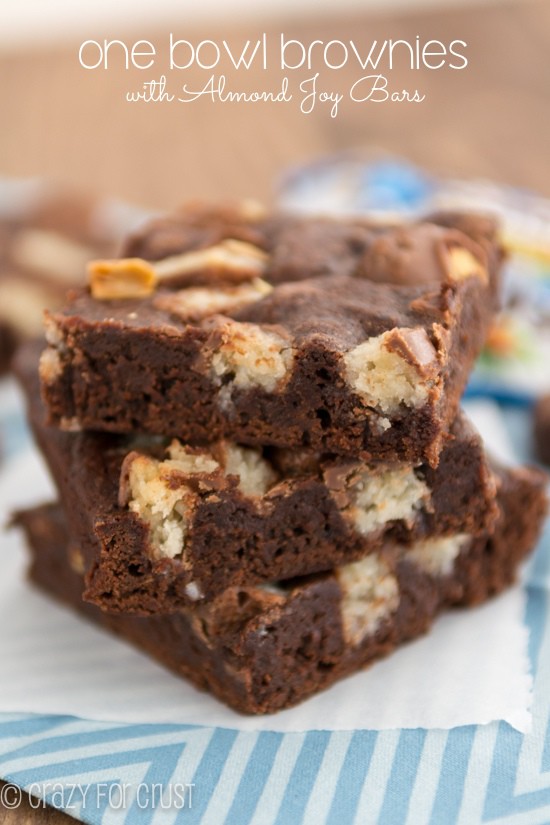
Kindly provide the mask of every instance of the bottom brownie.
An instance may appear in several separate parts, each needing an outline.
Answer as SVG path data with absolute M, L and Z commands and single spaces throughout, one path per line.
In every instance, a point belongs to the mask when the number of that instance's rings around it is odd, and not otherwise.
M 230 589 L 208 605 L 170 615 L 144 618 L 122 614 L 110 615 L 82 601 L 83 580 L 79 554 L 72 550 L 60 507 L 54 504 L 18 513 L 14 521 L 25 529 L 33 556 L 31 578 L 44 589 L 135 644 L 201 688 L 207 689 L 238 711 L 263 714 L 288 707 L 371 663 L 403 642 L 427 631 L 436 613 L 449 606 L 478 604 L 513 582 L 518 565 L 535 544 L 546 511 L 545 476 L 525 469 L 502 471 L 499 494 L 500 515 L 493 535 L 483 538 L 454 537 L 420 542 L 407 549 L 394 545 L 365 559 L 323 574 L 272 585 Z

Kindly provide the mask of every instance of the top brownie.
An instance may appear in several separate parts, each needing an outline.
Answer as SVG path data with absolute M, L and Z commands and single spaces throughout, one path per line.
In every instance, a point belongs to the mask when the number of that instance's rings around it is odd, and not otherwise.
M 46 313 L 47 348 L 41 358 L 41 381 L 50 421 L 64 428 L 161 433 L 199 444 L 227 437 L 245 444 L 308 448 L 353 455 L 368 460 L 422 462 L 436 465 L 448 424 L 452 421 L 473 362 L 483 344 L 497 301 L 499 268 L 504 256 L 492 221 L 477 215 L 445 214 L 405 225 L 378 225 L 368 221 L 269 215 L 245 205 L 225 208 L 190 206 L 170 217 L 155 220 L 127 241 L 121 259 L 91 262 L 89 289 L 72 293 L 63 311 Z

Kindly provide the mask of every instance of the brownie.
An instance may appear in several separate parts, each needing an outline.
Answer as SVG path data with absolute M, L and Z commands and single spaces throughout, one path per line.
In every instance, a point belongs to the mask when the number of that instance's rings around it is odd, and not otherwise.
M 63 304 L 68 288 L 86 284 L 86 265 L 90 259 L 115 254 L 122 237 L 136 222 L 136 214 L 110 202 L 59 186 L 19 181 L 8 183 L 0 180 L 0 374 L 8 370 L 11 359 L 19 342 L 30 337 L 37 337 L 43 334 L 43 312 L 45 307 L 56 308 Z
M 211 600 L 230 586 L 247 585 L 313 573 L 361 558 L 389 542 L 409 542 L 459 534 L 478 535 L 489 530 L 496 516 L 496 478 L 488 463 L 480 437 L 461 412 L 455 420 L 437 466 L 377 463 L 325 454 L 275 448 L 261 450 L 226 441 L 212 443 L 207 447 L 191 447 L 176 439 L 91 432 L 68 433 L 46 425 L 38 391 L 36 347 L 28 347 L 18 357 L 17 370 L 27 395 L 31 426 L 57 484 L 72 534 L 78 539 L 86 575 L 85 598 L 110 611 L 129 611 L 143 614 L 171 612 L 194 602 Z
M 427 631 L 436 615 L 446 607 L 477 605 L 513 583 L 518 565 L 535 544 L 546 511 L 545 480 L 542 474 L 525 469 L 500 471 L 499 499 L 500 513 L 494 532 L 489 536 L 473 538 L 459 536 L 423 541 L 411 546 L 387 545 L 378 553 L 325 574 L 269 585 L 229 589 L 212 603 L 164 616 L 141 617 L 106 613 L 82 600 L 83 581 L 78 544 L 69 539 L 61 508 L 54 505 L 20 513 L 15 520 L 26 532 L 33 556 L 31 578 L 44 589 L 103 626 L 119 634 L 200 688 L 206 689 L 236 710 L 247 713 L 269 713 L 291 706 L 392 651 L 402 643 Z
M 269 215 L 248 208 L 218 209 L 194 206 L 154 223 L 128 240 L 122 259 L 93 262 L 89 267 L 90 288 L 73 292 L 62 311 L 48 313 L 46 323 L 47 346 L 41 362 L 42 389 L 51 423 L 64 428 L 170 435 L 192 444 L 228 439 L 245 445 L 299 448 L 350 455 L 366 460 L 426 462 L 436 467 L 446 430 L 455 416 L 472 363 L 482 347 L 497 301 L 499 274 L 503 253 L 493 224 L 473 216 L 453 216 L 457 226 L 439 225 L 437 219 L 400 226 L 381 226 L 368 222 Z M 447 214 L 441 223 L 453 223 Z
M 546 465 L 550 465 L 550 395 L 544 395 L 539 398 L 534 406 L 533 415 L 533 440 L 534 451 L 537 459 Z

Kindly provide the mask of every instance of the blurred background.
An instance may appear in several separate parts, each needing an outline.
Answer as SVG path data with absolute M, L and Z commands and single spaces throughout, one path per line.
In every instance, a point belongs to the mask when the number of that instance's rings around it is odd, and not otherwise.
M 45 176 L 151 207 L 170 208 L 189 197 L 248 196 L 270 199 L 283 170 L 336 151 L 375 146 L 402 155 L 436 173 L 454 176 L 483 176 L 550 194 L 550 166 L 547 161 L 550 124 L 550 3 L 546 0 L 424 0 L 339 0 L 282 0 L 278 2 L 159 0 L 147 3 L 101 0 L 24 0 L 0 3 L 0 176 Z M 125 92 L 162 73 L 159 62 L 152 72 L 126 71 L 119 62 L 106 70 L 87 71 L 78 63 L 78 48 L 83 39 L 150 39 L 163 51 L 169 31 L 192 42 L 206 38 L 237 45 L 262 33 L 277 39 L 280 33 L 306 41 L 338 39 L 367 43 L 379 38 L 467 40 L 469 64 L 467 70 L 411 71 L 400 63 L 390 75 L 394 88 L 418 87 L 427 95 L 423 104 L 342 105 L 337 119 L 319 107 L 306 116 L 293 105 L 196 102 L 191 106 L 125 102 Z M 229 84 L 244 89 L 280 87 L 282 73 L 274 66 L 238 74 L 226 72 Z M 345 88 L 362 73 L 352 64 L 337 71 L 321 73 L 327 83 Z M 190 68 L 184 75 L 191 88 L 206 79 L 207 72 Z

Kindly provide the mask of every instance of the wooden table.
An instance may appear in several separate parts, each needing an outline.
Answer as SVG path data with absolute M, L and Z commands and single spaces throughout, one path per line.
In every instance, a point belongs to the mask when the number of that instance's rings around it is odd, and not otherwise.
M 353 38 L 357 43 L 387 38 L 466 40 L 470 65 L 465 71 L 394 71 L 391 84 L 398 88 L 419 87 L 427 96 L 422 104 L 343 105 L 337 119 L 318 109 L 306 116 L 295 107 L 272 104 L 214 104 L 204 101 L 185 106 L 124 102 L 124 91 L 142 84 L 145 77 L 137 71 L 87 72 L 79 66 L 75 47 L 0 55 L 0 107 L 4 127 L 0 131 L 0 175 L 45 175 L 154 207 L 169 208 L 191 197 L 271 197 L 282 169 L 334 151 L 375 146 L 403 155 L 437 173 L 460 176 L 481 176 L 532 188 L 550 197 L 550 2 L 521 0 L 482 7 L 416 14 L 270 24 L 266 30 L 270 38 L 280 33 L 307 41 Z M 258 36 L 258 26 L 241 26 L 232 34 L 228 25 L 206 34 L 175 25 L 173 31 L 194 41 L 204 36 L 236 43 Z M 0 820 L 7 824 L 67 821 L 65 816 L 24 807 L 10 813 L 0 809 Z M 277 88 L 282 72 L 274 70 L 247 73 L 247 87 Z M 325 72 L 322 80 L 344 87 L 358 77 L 355 69 L 340 69 L 337 83 Z M 204 81 L 205 75 L 192 71 L 185 77 L 190 86 Z M 166 31 L 149 37 L 159 44 L 165 43 Z

